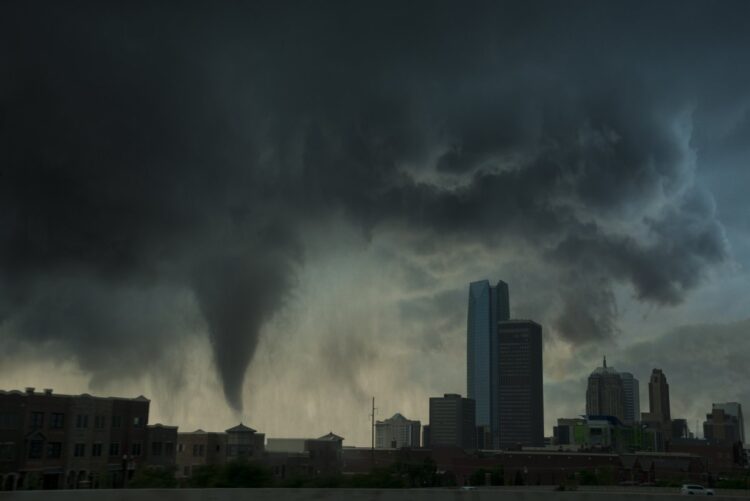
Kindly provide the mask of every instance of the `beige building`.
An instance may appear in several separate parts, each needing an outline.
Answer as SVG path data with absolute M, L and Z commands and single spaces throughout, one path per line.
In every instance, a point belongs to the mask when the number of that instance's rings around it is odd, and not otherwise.
M 420 439 L 421 425 L 420 421 L 409 420 L 399 413 L 395 413 L 391 418 L 381 421 L 377 421 L 375 425 L 375 447 L 380 449 L 385 448 L 418 448 L 420 445 Z
M 265 451 L 265 435 L 240 423 L 239 425 L 222 432 L 207 432 L 201 429 L 191 432 L 178 434 L 176 456 L 178 477 L 191 477 L 195 468 L 208 465 L 219 465 L 235 459 L 262 459 Z
M 199 429 L 193 432 L 178 433 L 176 457 L 178 477 L 188 477 L 192 475 L 193 469 L 200 466 L 224 464 L 226 461 L 226 452 L 227 438 L 226 433 L 220 432 L 207 432 Z

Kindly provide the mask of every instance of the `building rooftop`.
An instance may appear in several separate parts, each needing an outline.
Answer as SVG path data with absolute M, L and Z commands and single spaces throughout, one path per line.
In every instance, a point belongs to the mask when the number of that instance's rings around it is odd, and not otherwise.
M 254 433 L 258 430 L 256 430 L 244 425 L 245 424 L 241 423 L 240 424 L 236 426 L 226 430 L 227 433 L 236 433 L 241 432 Z
M 329 433 L 323 436 L 318 438 L 317 440 L 338 441 L 342 441 L 345 439 L 344 438 L 337 435 L 332 432 L 329 432 Z
M 111 400 L 149 402 L 151 401 L 142 395 L 136 397 L 96 396 L 88 393 L 74 394 L 65 394 L 59 393 L 55 394 L 52 389 L 45 389 L 41 392 L 36 392 L 34 387 L 27 387 L 24 391 L 18 390 L 0 390 L 0 395 L 40 396 L 55 397 L 82 398 L 89 398 Z
M 606 355 L 603 359 L 603 366 L 596 368 L 592 373 L 592 375 L 601 375 L 606 374 L 613 375 L 617 375 L 619 374 L 614 367 L 608 367 L 606 360 Z

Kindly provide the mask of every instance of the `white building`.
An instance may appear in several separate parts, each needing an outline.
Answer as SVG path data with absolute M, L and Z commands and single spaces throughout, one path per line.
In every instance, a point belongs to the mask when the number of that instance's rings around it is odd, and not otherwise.
M 376 437 L 376 448 L 382 449 L 387 448 L 418 448 L 420 445 L 420 439 L 421 425 L 420 421 L 409 420 L 399 413 L 396 413 L 390 418 L 383 421 L 377 421 L 375 425 Z

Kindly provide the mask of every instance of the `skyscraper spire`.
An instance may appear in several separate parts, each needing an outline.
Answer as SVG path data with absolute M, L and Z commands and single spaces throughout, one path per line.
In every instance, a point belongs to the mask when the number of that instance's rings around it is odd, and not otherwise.
M 606 358 L 606 354 L 603 358 L 603 367 L 605 368 L 607 367 Z

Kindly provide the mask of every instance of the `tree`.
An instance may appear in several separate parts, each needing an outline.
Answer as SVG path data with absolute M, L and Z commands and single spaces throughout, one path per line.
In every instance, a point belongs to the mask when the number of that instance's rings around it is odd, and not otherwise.
M 136 471 L 135 475 L 129 483 L 129 487 L 134 488 L 173 488 L 177 486 L 177 481 L 175 477 L 175 468 L 169 468 L 145 467 Z

